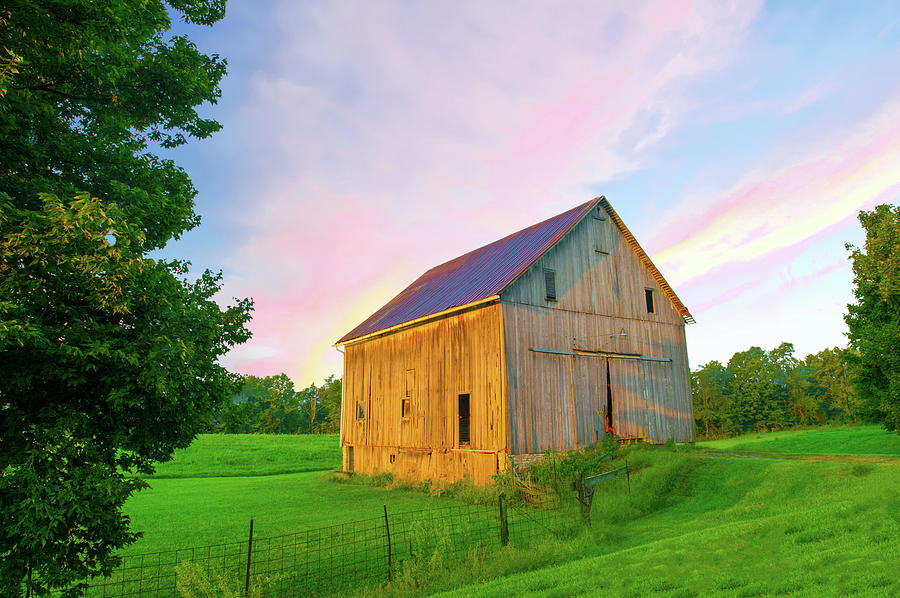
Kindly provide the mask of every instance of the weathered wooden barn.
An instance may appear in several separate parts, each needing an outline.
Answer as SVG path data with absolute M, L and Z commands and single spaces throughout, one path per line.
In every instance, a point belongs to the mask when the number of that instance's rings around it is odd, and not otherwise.
M 684 325 L 693 318 L 605 198 L 601 197 L 431 269 L 335 344 L 345 346 L 341 429 L 344 471 L 391 472 L 403 479 L 456 480 L 468 475 L 479 485 L 514 461 L 548 450 L 561 451 L 590 445 L 608 434 L 653 442 L 693 440 L 693 423 Z

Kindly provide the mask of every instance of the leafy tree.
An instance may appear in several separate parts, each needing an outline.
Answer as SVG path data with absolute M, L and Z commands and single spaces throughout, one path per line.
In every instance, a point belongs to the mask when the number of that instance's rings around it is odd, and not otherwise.
M 887 429 L 900 432 L 900 206 L 879 205 L 872 211 L 860 211 L 859 220 L 866 232 L 865 249 L 847 245 L 853 263 L 855 304 L 850 304 L 845 319 L 848 325 L 850 344 L 858 353 L 855 382 L 866 415 L 883 423 Z
M 234 393 L 236 379 L 218 364 L 218 358 L 234 345 L 248 339 L 249 300 L 223 309 L 211 299 L 220 287 L 220 275 L 208 272 L 188 283 L 186 263 L 150 259 L 146 255 L 199 223 L 193 204 L 195 191 L 183 169 L 152 154 L 151 146 L 175 147 L 191 137 L 205 138 L 220 126 L 197 115 L 197 105 L 217 99 L 225 61 L 203 54 L 184 36 L 167 36 L 171 13 L 164 3 L 70 0 L 63 2 L 24 0 L 0 7 L 0 56 L 16 57 L 0 78 L 4 92 L 0 97 L 0 595 L 45 594 L 49 588 L 69 588 L 66 594 L 79 594 L 79 582 L 90 575 L 109 573 L 118 561 L 113 553 L 137 538 L 121 508 L 128 497 L 145 485 L 135 474 L 152 473 L 154 462 L 169 459 L 176 448 L 187 446 L 225 396 Z M 168 6 L 191 23 L 211 24 L 223 16 L 223 3 L 212 0 L 172 0 Z
M 293 382 L 283 373 L 277 376 L 259 377 L 246 376 L 241 390 L 224 405 L 209 430 L 230 433 L 274 433 L 285 434 L 308 433 L 334 433 L 339 431 L 340 419 L 341 380 L 330 375 L 321 386 L 312 385 L 298 391 L 294 390 Z M 315 413 L 313 417 L 313 405 L 315 401 Z
M 728 378 L 728 370 L 717 361 L 710 361 L 691 374 L 691 383 L 694 406 L 694 416 L 696 421 L 698 435 L 703 434 L 707 439 L 724 435 L 729 432 L 724 415 L 727 411 L 729 398 L 726 394 L 726 386 Z
M 817 423 L 823 424 L 829 421 L 837 421 L 845 423 L 854 423 L 859 421 L 859 398 L 851 379 L 850 363 L 854 355 L 853 350 L 834 347 L 809 355 L 804 360 L 802 376 L 807 380 L 806 394 L 815 405 L 815 418 Z
M 708 437 L 736 435 L 751 430 L 758 431 L 818 423 L 858 421 L 859 413 L 859 400 L 850 381 L 849 364 L 854 352 L 848 349 L 826 349 L 801 361 L 795 357 L 792 343 L 783 343 L 769 352 L 756 347 L 734 354 L 725 367 L 715 360 L 701 367 L 691 375 L 692 394 L 697 435 Z
M 252 431 L 259 433 L 295 433 L 301 430 L 303 419 L 300 409 L 300 403 L 298 394 L 294 389 L 294 383 L 283 373 L 278 376 L 268 377 L 262 379 L 247 377 L 248 385 L 257 385 L 256 395 L 259 407 L 259 412 L 256 420 L 252 425 Z
M 322 422 L 319 430 L 324 433 L 338 433 L 340 430 L 340 415 L 342 391 L 342 379 L 337 379 L 333 376 L 329 376 L 324 382 L 318 391 L 320 403 L 319 411 L 322 415 Z

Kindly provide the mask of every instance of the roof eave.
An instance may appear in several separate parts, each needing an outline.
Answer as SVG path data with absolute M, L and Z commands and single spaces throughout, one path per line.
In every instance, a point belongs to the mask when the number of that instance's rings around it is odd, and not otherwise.
M 408 321 L 386 328 L 368 333 L 354 338 L 342 339 L 332 345 L 335 347 L 345 346 L 367 341 L 382 336 L 393 333 L 434 320 L 453 315 L 460 312 L 468 311 L 485 306 L 492 303 L 498 302 L 500 298 L 499 294 L 495 294 L 491 296 L 483 299 L 459 306 L 455 306 L 441 311 Z

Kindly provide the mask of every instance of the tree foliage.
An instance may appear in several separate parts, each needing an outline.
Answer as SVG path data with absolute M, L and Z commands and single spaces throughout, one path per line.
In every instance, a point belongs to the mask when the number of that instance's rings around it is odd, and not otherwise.
M 0 596 L 21 595 L 29 584 L 34 595 L 59 587 L 77 595 L 81 579 L 110 571 L 117 561 L 114 552 L 137 538 L 121 505 L 144 484 L 135 474 L 152 472 L 154 462 L 169 459 L 176 448 L 187 446 L 224 399 L 236 391 L 236 379 L 218 364 L 218 357 L 248 337 L 249 300 L 223 309 L 212 298 L 220 286 L 220 275 L 207 272 L 188 283 L 186 263 L 150 259 L 146 254 L 198 224 L 193 202 L 196 192 L 182 168 L 151 153 L 152 147 L 180 145 L 189 137 L 206 138 L 219 124 L 198 116 L 197 106 L 217 98 L 225 61 L 203 54 L 184 36 L 166 36 L 172 14 L 179 12 L 190 22 L 209 24 L 222 17 L 222 1 L 130 2 L 71 0 L 66 2 L 22 1 L 0 6 L 0 55 L 9 59 L 0 79 L 4 92 L 0 97 Z
M 858 421 L 860 415 L 858 398 L 850 381 L 850 364 L 855 353 L 848 349 L 826 349 L 801 361 L 794 356 L 792 343 L 783 343 L 769 351 L 754 347 L 734 354 L 725 366 L 713 360 L 690 374 L 697 436 L 707 438 L 737 435 L 745 432 L 773 430 L 803 425 Z
M 879 205 L 872 211 L 860 211 L 859 220 L 866 232 L 866 241 L 863 249 L 848 245 L 853 263 L 855 304 L 850 304 L 845 319 L 848 325 L 850 344 L 859 352 L 855 380 L 866 415 L 884 423 L 887 429 L 900 431 L 900 206 Z
M 208 428 L 210 432 L 291 434 L 304 433 L 335 433 L 339 431 L 340 419 L 341 381 L 330 375 L 321 386 L 312 385 L 299 391 L 294 390 L 293 382 L 284 374 L 262 378 L 246 375 L 241 391 L 233 396 L 222 408 Z

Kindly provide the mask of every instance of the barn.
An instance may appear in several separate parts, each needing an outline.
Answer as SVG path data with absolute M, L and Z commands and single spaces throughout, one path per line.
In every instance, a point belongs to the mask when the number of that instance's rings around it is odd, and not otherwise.
M 513 462 L 525 461 L 544 451 L 564 451 L 592 444 L 608 435 L 657 443 L 694 440 L 685 327 L 693 318 L 606 199 L 600 197 L 428 270 L 395 298 L 335 343 L 345 351 L 340 438 L 345 472 L 390 472 L 401 479 L 454 481 L 468 476 L 480 485 Z

